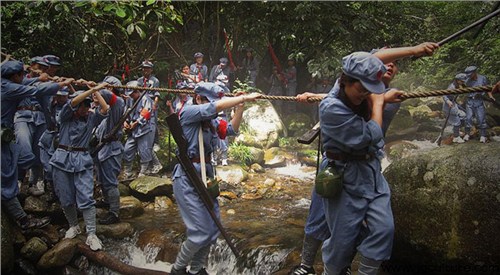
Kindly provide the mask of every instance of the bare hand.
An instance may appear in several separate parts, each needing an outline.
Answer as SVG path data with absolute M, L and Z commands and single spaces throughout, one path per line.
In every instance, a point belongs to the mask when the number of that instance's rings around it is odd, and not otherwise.
M 46 73 L 41 73 L 38 77 L 39 81 L 44 82 L 48 81 L 49 79 L 50 81 L 50 76 Z
M 316 97 L 317 95 L 313 93 L 308 92 L 304 92 L 306 93 L 299 94 L 296 96 L 296 100 L 299 102 L 304 103 L 311 103 L 307 100 L 310 98 Z
M 449 107 L 450 108 L 454 107 L 453 106 L 453 103 L 450 101 L 448 101 L 447 104 Z
M 248 94 L 243 96 L 244 100 L 244 102 L 251 101 L 255 101 L 255 99 L 259 98 L 263 95 L 262 94 L 254 92 L 250 94 Z
M 439 48 L 439 45 L 437 43 L 431 42 L 425 42 L 421 44 L 413 47 L 414 49 L 414 56 L 417 57 L 425 56 L 429 56 L 433 55 L 435 51 Z
M 500 93 L 500 81 L 496 83 L 493 88 L 491 92 L 492 93 Z
M 65 78 L 67 79 L 62 79 L 64 80 L 60 83 L 64 86 L 67 86 L 74 82 L 74 79 L 72 78 Z
M 395 103 L 402 102 L 401 96 L 405 93 L 404 92 L 396 89 L 392 89 L 382 95 L 384 95 L 384 102 L 391 103 Z

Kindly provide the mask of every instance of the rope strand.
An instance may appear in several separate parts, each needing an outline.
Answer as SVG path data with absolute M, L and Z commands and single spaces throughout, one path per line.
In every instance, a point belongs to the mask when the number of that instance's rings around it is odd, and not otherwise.
M 471 93 L 478 92 L 488 92 L 492 90 L 493 86 L 480 86 L 476 87 L 470 87 L 454 89 L 450 89 L 427 91 L 415 92 L 403 94 L 401 97 L 402 100 L 413 98 L 429 97 L 438 96 L 461 94 Z M 143 87 L 130 87 L 121 85 L 123 86 L 108 86 L 114 88 L 131 89 L 140 90 L 146 90 L 178 94 L 182 93 L 187 94 L 195 94 L 194 89 L 178 89 Z M 273 100 L 292 101 L 297 101 L 296 97 L 292 96 L 280 96 L 262 95 L 261 99 Z M 316 97 L 312 97 L 307 100 L 310 102 L 317 102 L 321 101 L 324 97 L 319 95 Z M 236 94 L 226 93 L 225 96 L 232 97 L 237 96 Z

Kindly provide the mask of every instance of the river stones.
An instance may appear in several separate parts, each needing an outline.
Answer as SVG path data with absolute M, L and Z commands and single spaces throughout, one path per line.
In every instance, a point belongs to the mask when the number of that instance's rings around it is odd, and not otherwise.
M 108 225 L 99 225 L 98 224 L 96 233 L 100 236 L 101 235 L 106 237 L 109 238 L 121 239 L 126 237 L 130 237 L 134 232 L 134 230 L 130 223 L 121 222 L 121 223 L 112 224 Z
M 78 238 L 73 239 L 64 239 L 62 240 L 44 254 L 43 255 L 38 262 L 37 267 L 42 269 L 46 269 L 63 266 L 69 263 L 74 256 L 77 249 L 77 244 L 81 242 Z
M 217 166 L 216 169 L 217 178 L 218 176 L 221 180 L 230 184 L 238 184 L 247 180 L 248 178 L 248 172 L 247 172 L 242 168 L 238 165 L 230 165 L 228 166 Z
M 33 237 L 22 247 L 20 252 L 23 257 L 30 260 L 34 262 L 38 261 L 43 254 L 48 250 L 47 244 L 41 239 L 37 237 Z
M 146 196 L 150 198 L 157 196 L 172 196 L 173 191 L 172 180 L 169 178 L 163 178 L 148 176 L 139 177 L 130 183 L 129 187 L 132 190 Z
M 132 196 L 128 196 L 124 197 L 120 197 L 120 217 L 125 219 L 130 218 L 136 217 L 143 214 L 144 213 L 144 209 L 141 202 L 136 198 Z

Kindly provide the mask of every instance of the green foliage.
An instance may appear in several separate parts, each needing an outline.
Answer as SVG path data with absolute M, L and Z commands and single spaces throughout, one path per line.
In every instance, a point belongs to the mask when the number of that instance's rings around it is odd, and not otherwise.
M 278 139 L 279 147 L 287 147 L 291 145 L 293 141 L 291 141 L 291 139 L 287 137 L 279 137 Z
M 98 80 L 109 71 L 116 74 L 121 73 L 112 69 L 115 63 L 119 68 L 128 63 L 132 70 L 131 79 L 139 75 L 138 64 L 145 59 L 161 62 L 162 66 L 155 66 L 155 72 L 162 83 L 166 83 L 168 73 L 182 65 L 191 63 L 193 53 L 200 51 L 205 54 L 205 63 L 210 67 L 218 63 L 219 58 L 228 55 L 222 30 L 226 30 L 229 36 L 233 59 L 237 66 L 241 64 L 245 47 L 252 47 L 261 61 L 260 76 L 268 76 L 273 64 L 267 47 L 270 42 L 283 68 L 288 57 L 296 59 L 299 72 L 299 87 L 310 79 L 307 73 L 320 77 L 336 77 L 340 72 L 341 58 L 352 51 L 368 51 L 385 46 L 411 46 L 426 41 L 439 41 L 490 12 L 497 2 L 491 1 L 472 2 L 390 1 L 337 2 L 317 1 L 253 1 L 231 2 L 134 0 L 130 1 L 22 1 L 1 3 L 2 50 L 26 61 L 32 56 L 52 53 L 62 57 L 64 64 L 62 75 Z M 500 17 L 495 17 L 488 22 L 477 38 L 473 38 L 474 30 L 447 44 L 433 57 L 422 58 L 416 61 L 410 59 L 399 62 L 400 72 L 393 85 L 404 90 L 422 86 L 430 88 L 445 88 L 456 73 L 473 64 L 492 82 L 498 80 L 500 48 L 498 32 Z M 237 83 L 239 89 L 249 89 L 244 83 Z
M 231 143 L 228 150 L 229 157 L 237 161 L 239 161 L 248 165 L 252 161 L 253 157 L 251 151 L 249 147 L 242 144 L 236 143 Z

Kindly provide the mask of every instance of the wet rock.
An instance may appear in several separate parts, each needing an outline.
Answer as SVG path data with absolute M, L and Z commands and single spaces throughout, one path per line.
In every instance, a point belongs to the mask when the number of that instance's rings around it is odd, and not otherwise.
M 216 173 L 219 178 L 223 181 L 232 184 L 238 184 L 247 180 L 248 178 L 248 173 L 238 165 L 231 165 L 227 166 L 217 166 L 216 169 Z
M 162 209 L 166 209 L 173 206 L 173 202 L 169 197 L 165 196 L 158 196 L 160 197 L 155 197 L 154 208 L 159 210 Z
M 46 213 L 49 206 L 47 202 L 39 197 L 31 196 L 30 196 L 26 198 L 24 205 L 24 210 L 29 213 Z
M 139 234 L 137 242 L 137 246 L 146 253 L 151 250 L 158 250 L 155 260 L 159 260 L 169 262 L 174 262 L 177 254 L 179 250 L 179 244 L 175 243 L 172 238 L 165 234 L 162 230 L 158 229 L 146 229 Z
M 391 186 L 392 202 L 396 230 L 394 247 L 392 255 L 393 261 L 417 264 L 441 264 L 451 261 L 459 261 L 463 263 L 474 263 L 481 262 L 487 264 L 500 265 L 500 246 L 492 245 L 500 243 L 500 236 L 497 229 L 500 228 L 500 202 L 498 198 L 500 191 L 500 147 L 497 143 L 482 144 L 470 142 L 454 146 L 444 146 L 393 162 L 383 173 Z
M 286 125 L 288 132 L 288 136 L 299 136 L 309 129 L 312 128 L 312 121 L 310 116 L 300 112 L 298 112 L 293 114 L 289 115 L 284 118 L 284 124 Z
M 264 162 L 265 166 L 274 167 L 272 168 L 278 167 L 282 167 L 286 166 L 286 162 L 287 158 L 290 159 L 294 159 L 288 153 L 280 148 L 276 147 L 274 147 L 265 151 L 264 160 Z
M 220 194 L 221 197 L 223 197 L 227 198 L 231 200 L 236 199 L 238 198 L 236 194 L 232 192 L 228 191 L 221 191 Z
M 232 215 L 236 214 L 236 211 L 233 209 L 228 209 L 226 212 L 227 214 Z
M 131 236 L 133 234 L 134 230 L 131 224 L 122 222 L 121 223 L 106 225 L 99 225 L 98 224 L 96 234 L 104 236 L 108 238 L 114 238 L 119 239 Z
M 33 237 L 35 238 L 32 238 L 22 247 L 20 252 L 23 257 L 30 260 L 34 262 L 37 262 L 40 258 L 48 249 L 47 244 L 41 239 L 37 237 Z
M 253 147 L 249 147 L 249 148 L 251 155 L 251 159 L 246 163 L 254 163 L 263 164 L 264 162 L 264 150 L 257 148 Z
M 419 122 L 426 121 L 431 117 L 432 109 L 425 105 L 420 105 L 416 107 L 411 107 L 408 109 L 410 113 L 411 116 L 414 120 Z
M 246 193 L 242 195 L 241 198 L 249 200 L 254 200 L 263 198 L 261 194 L 253 193 Z
M 120 194 L 120 196 L 129 196 L 130 194 L 130 189 L 127 185 L 120 183 L 119 182 L 118 187 Z
M 173 191 L 172 180 L 169 178 L 163 178 L 147 176 L 139 177 L 133 181 L 129 185 L 130 189 L 141 194 L 151 198 L 157 196 L 172 196 Z
M 242 124 L 240 128 L 240 135 L 236 137 L 235 141 L 243 144 L 249 146 L 266 149 L 278 145 L 278 139 L 284 129 L 284 126 L 278 114 L 269 100 L 260 100 L 255 102 L 248 104 L 243 115 Z
M 136 198 L 132 196 L 127 196 L 125 197 L 121 197 L 120 200 L 120 217 L 125 219 L 130 218 L 136 217 L 143 214 L 144 210 L 142 205 L 140 201 Z
M 14 266 L 15 257 L 14 252 L 14 238 L 13 225 L 11 219 L 7 215 L 2 208 L 1 215 L 1 269 L 2 273 L 7 273 L 11 272 Z
M 256 163 L 255 163 L 251 165 L 250 168 L 252 170 L 256 173 L 264 173 L 265 171 L 265 170 L 260 164 Z
M 77 249 L 76 245 L 82 241 L 76 238 L 74 239 L 64 239 L 62 240 L 52 248 L 45 253 L 38 262 L 37 267 L 41 269 L 47 269 L 57 267 L 61 267 L 69 263 L 74 256 Z

